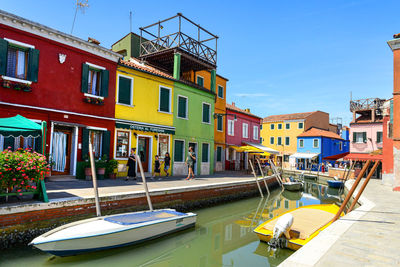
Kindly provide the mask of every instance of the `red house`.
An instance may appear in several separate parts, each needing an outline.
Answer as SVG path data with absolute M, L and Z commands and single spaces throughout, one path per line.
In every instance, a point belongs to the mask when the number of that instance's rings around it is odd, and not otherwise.
M 121 55 L 100 46 L 98 41 L 90 38 L 86 41 L 0 10 L 0 117 L 10 117 L 18 114 L 38 122 L 46 121 L 48 127 L 47 132 L 46 151 L 50 156 L 53 163 L 52 170 L 52 175 L 76 175 L 78 161 L 82 161 L 88 154 L 88 145 L 89 139 L 93 144 L 96 157 L 106 155 L 111 158 L 114 132 L 115 94 L 115 82 L 117 63 Z M 0 136 L 0 149 L 10 146 L 15 149 L 19 147 L 38 147 L 39 138 L 17 138 Z
M 262 118 L 250 113 L 250 109 L 242 109 L 236 106 L 235 103 L 230 104 L 226 104 L 226 142 L 227 146 L 226 151 L 226 170 L 242 170 L 247 169 L 247 161 L 248 157 L 247 153 L 241 152 L 237 148 L 244 145 L 250 145 L 258 147 L 263 147 L 260 143 L 260 125 Z

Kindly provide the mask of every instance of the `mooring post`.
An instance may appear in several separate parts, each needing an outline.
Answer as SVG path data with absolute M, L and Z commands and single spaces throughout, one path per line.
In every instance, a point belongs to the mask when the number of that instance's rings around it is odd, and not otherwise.
M 263 198 L 263 194 L 257 178 L 257 176 L 255 172 L 255 170 L 251 161 L 250 159 L 249 162 L 254 176 L 256 181 L 256 183 L 258 187 L 261 197 Z
M 99 201 L 98 190 L 96 173 L 95 164 L 94 160 L 92 144 L 89 139 L 89 153 L 91 168 L 92 175 L 92 179 L 95 197 L 96 213 L 97 216 L 101 216 L 100 204 Z
M 265 186 L 267 190 L 268 196 L 270 195 L 270 191 L 269 190 L 268 185 L 265 178 L 264 173 L 261 166 L 259 159 L 258 158 L 256 159 L 260 170 L 261 175 L 262 175 Z
M 139 156 L 135 154 L 135 157 L 139 167 L 142 178 L 145 191 L 147 200 L 149 207 L 150 211 L 153 211 L 153 208 L 151 200 L 149 193 L 147 184 L 143 169 L 143 168 L 140 157 Z

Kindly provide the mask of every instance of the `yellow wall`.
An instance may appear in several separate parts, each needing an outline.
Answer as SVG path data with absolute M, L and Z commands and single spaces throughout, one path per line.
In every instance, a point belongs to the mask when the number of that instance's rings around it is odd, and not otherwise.
M 118 89 L 118 74 L 128 76 L 133 78 L 133 107 L 117 104 L 116 105 L 115 114 L 116 118 L 121 119 L 150 123 L 169 126 L 173 125 L 173 81 L 156 76 L 148 74 L 122 66 L 118 66 L 117 70 L 116 89 L 116 96 Z M 171 114 L 169 114 L 158 112 L 159 102 L 159 89 L 160 85 L 171 88 Z
M 282 121 L 278 122 L 268 122 L 262 124 L 262 129 L 260 134 L 263 139 L 262 144 L 267 147 L 277 150 L 284 154 L 294 154 L 297 150 L 297 136 L 304 132 L 304 121 L 303 124 L 303 128 L 301 129 L 297 128 L 300 121 L 290 121 L 288 122 Z M 277 137 L 281 137 L 283 146 L 277 146 Z M 290 137 L 290 142 L 289 146 L 285 146 L 285 137 Z M 270 137 L 274 137 L 274 144 L 270 144 Z M 286 129 L 285 124 L 290 123 L 290 129 Z M 274 130 L 271 130 L 271 124 L 274 124 L 275 126 Z M 282 129 L 278 129 L 278 124 L 282 124 Z

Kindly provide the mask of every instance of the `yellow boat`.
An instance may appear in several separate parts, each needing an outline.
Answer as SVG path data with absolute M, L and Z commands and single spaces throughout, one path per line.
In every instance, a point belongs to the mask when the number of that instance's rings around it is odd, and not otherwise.
M 316 236 L 323 230 L 330 225 L 333 218 L 339 210 L 338 206 L 334 204 L 319 204 L 317 205 L 310 205 L 301 207 L 284 213 L 259 225 L 253 231 L 259 236 L 260 241 L 269 242 L 273 236 L 273 229 L 278 219 L 283 215 L 287 213 L 291 213 L 293 217 L 293 224 L 290 231 L 291 237 L 287 242 L 287 248 L 294 250 L 297 250 L 306 244 Z

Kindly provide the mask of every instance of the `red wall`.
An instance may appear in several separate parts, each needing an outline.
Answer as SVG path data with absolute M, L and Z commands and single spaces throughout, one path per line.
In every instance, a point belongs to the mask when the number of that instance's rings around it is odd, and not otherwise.
M 39 60 L 39 64 L 38 83 L 32 83 L 32 92 L 26 92 L 3 88 L 0 84 L 0 101 L 35 106 L 57 109 L 113 118 L 115 113 L 115 80 L 117 63 L 111 61 L 81 50 L 38 36 L 9 27 L 4 25 L 0 25 L 0 38 L 7 38 L 33 45 L 40 51 Z M 109 72 L 109 84 L 108 97 L 106 97 L 103 106 L 86 103 L 83 102 L 84 95 L 81 91 L 82 64 L 87 62 L 105 67 Z M 64 64 L 59 63 L 59 53 L 67 55 Z
M 253 139 L 253 126 L 258 126 L 258 137 L 260 137 L 260 119 L 255 117 L 254 117 L 241 113 L 228 109 L 226 111 L 227 114 L 233 114 L 231 115 L 227 115 L 226 124 L 226 143 L 228 144 L 240 146 L 243 145 L 243 142 L 260 143 L 260 139 L 258 138 L 257 140 Z M 234 126 L 234 136 L 232 136 L 228 135 L 228 120 L 234 119 L 232 115 L 236 115 L 237 120 L 235 121 Z M 243 138 L 242 133 L 243 135 L 243 131 L 242 124 L 246 122 L 249 126 L 248 135 L 249 138 Z
M 383 143 L 382 152 L 383 156 L 382 167 L 382 173 L 385 174 L 393 174 L 393 140 L 390 138 L 388 138 L 388 123 L 390 120 L 390 116 L 385 116 L 383 119 Z

